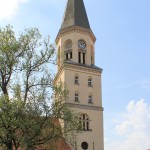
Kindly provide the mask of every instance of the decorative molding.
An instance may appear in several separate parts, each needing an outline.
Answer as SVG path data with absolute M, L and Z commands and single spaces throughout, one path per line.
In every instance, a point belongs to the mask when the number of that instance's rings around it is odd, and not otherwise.
M 96 68 L 84 65 L 77 63 L 78 64 L 73 63 L 70 63 L 64 62 L 59 69 L 56 75 L 54 81 L 54 85 L 61 74 L 63 70 L 67 68 L 67 69 L 74 70 L 79 70 L 87 72 L 95 73 L 101 75 L 102 71 L 102 69 L 100 68 Z
M 64 63 L 64 68 L 65 66 L 68 70 L 69 67 L 69 69 L 73 69 L 85 71 L 94 73 L 99 74 L 103 73 L 102 72 L 102 70 L 101 69 L 93 68 L 88 66 L 77 64 L 75 64 L 71 63 L 73 64 L 69 63 Z
M 86 35 L 89 35 L 94 43 L 95 43 L 96 39 L 95 35 L 93 33 L 90 29 L 82 28 L 84 27 L 74 26 L 70 26 L 72 27 L 68 27 L 64 29 L 62 29 L 60 30 L 55 40 L 56 44 L 57 44 L 60 38 L 61 37 L 69 34 L 74 32 L 79 33 Z
M 67 106 L 75 108 L 87 109 L 91 110 L 104 111 L 104 108 L 103 107 L 95 106 L 91 106 L 87 105 L 79 104 L 70 103 L 66 102 Z

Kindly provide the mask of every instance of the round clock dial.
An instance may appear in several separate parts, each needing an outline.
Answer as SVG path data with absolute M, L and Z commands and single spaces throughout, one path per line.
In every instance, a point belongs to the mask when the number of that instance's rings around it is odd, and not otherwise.
M 86 48 L 86 44 L 83 40 L 79 40 L 78 43 L 78 47 L 81 49 L 85 49 Z

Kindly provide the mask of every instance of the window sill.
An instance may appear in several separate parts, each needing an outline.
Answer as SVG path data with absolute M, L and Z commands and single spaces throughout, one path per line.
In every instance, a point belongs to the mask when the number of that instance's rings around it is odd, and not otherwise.
M 73 58 L 67 58 L 69 59 L 65 59 L 65 61 L 71 60 Z
M 79 103 L 81 102 L 74 100 L 74 102 Z
M 93 86 L 94 85 L 89 85 L 87 86 L 92 88 Z
M 93 102 L 88 102 L 89 105 L 93 105 Z
M 74 85 L 79 85 L 79 83 L 74 83 Z

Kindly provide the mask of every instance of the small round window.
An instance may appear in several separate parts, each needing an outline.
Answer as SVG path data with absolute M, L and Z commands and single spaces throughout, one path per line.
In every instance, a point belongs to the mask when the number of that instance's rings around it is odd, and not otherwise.
M 82 141 L 81 146 L 83 150 L 87 150 L 88 148 L 88 143 L 87 142 L 83 142 Z

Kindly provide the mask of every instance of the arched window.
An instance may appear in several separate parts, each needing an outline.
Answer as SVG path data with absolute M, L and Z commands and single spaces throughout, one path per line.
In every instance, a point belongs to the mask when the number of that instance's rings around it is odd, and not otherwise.
M 88 86 L 91 87 L 92 87 L 92 77 L 88 77 Z
M 82 39 L 81 38 L 78 42 L 78 51 L 79 49 L 78 56 L 78 62 L 82 64 L 85 64 L 86 62 L 86 42 Z
M 79 84 L 79 78 L 77 73 L 74 78 L 74 84 Z
M 90 125 L 89 122 L 89 118 L 87 114 L 81 114 L 79 119 L 82 129 L 83 130 L 87 131 L 90 130 L 89 125 Z
M 72 57 L 72 41 L 71 40 L 67 40 L 65 43 L 65 60 L 67 60 L 72 59 L 73 55 Z
M 77 92 L 75 92 L 74 98 L 75 102 L 79 102 L 79 93 Z
M 66 44 L 65 49 L 68 50 L 72 49 L 72 44 L 71 40 L 67 41 Z

